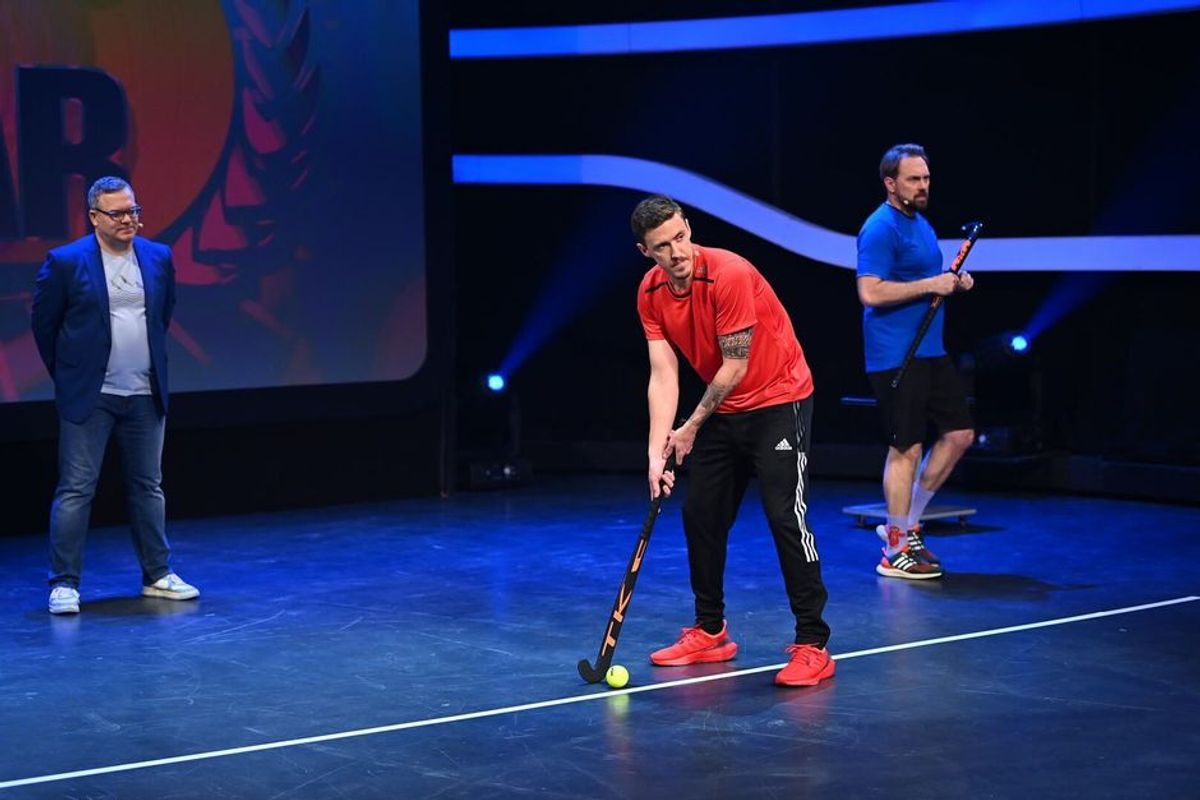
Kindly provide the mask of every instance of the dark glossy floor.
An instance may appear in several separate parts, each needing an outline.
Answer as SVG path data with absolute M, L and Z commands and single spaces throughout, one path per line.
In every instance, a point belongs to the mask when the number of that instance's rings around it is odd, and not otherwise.
M 140 599 L 131 547 L 121 529 L 96 530 L 89 544 L 82 615 L 66 619 L 46 614 L 42 539 L 0 539 L 0 797 L 123 798 L 799 798 L 1199 797 L 1200 743 L 1200 508 L 1085 498 L 974 494 L 961 498 L 980 510 L 965 530 L 953 523 L 929 529 L 929 540 L 951 571 L 941 582 L 909 583 L 875 576 L 875 537 L 839 509 L 875 497 L 874 485 L 829 482 L 816 485 L 811 506 L 830 594 L 831 651 L 840 656 L 837 678 L 813 689 L 782 690 L 771 683 L 791 630 L 774 551 L 753 491 L 733 534 L 727 579 L 731 631 L 742 647 L 735 662 L 672 670 L 651 667 L 645 657 L 689 622 L 690 600 L 677 500 L 669 500 L 656 530 L 616 657 L 632 672 L 631 692 L 582 684 L 574 662 L 595 656 L 606 617 L 644 513 L 643 485 L 637 476 L 548 479 L 518 490 L 317 511 L 177 523 L 173 527 L 177 570 L 204 591 L 192 604 Z M 948 638 L 905 650 L 891 646 Z

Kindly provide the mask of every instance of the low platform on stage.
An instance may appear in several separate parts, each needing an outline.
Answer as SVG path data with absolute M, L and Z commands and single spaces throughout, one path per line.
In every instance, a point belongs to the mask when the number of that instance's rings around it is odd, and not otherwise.
M 930 505 L 921 516 L 921 521 L 957 519 L 958 523 L 965 526 L 967 517 L 978 513 L 976 508 L 958 505 Z M 868 520 L 885 520 L 887 516 L 886 503 L 873 503 L 847 506 L 843 508 L 841 512 L 855 517 L 859 526 L 868 526 Z

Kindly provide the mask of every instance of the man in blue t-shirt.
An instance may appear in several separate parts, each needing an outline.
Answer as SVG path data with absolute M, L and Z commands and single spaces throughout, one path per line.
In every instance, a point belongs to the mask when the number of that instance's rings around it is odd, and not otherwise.
M 944 303 L 939 309 L 896 390 L 890 387 L 934 295 L 944 296 L 971 289 L 974 281 L 968 273 L 943 271 L 943 261 L 935 233 L 921 212 L 927 208 L 930 183 L 928 161 L 922 146 L 902 143 L 887 150 L 880 164 L 880 176 L 888 196 L 867 219 L 858 234 L 857 291 L 864 308 L 863 325 L 867 375 L 883 413 L 889 448 L 882 483 L 887 506 L 887 523 L 876 528 L 884 543 L 883 556 L 875 569 L 880 575 L 909 579 L 932 579 L 942 576 L 940 560 L 925 546 L 920 531 L 920 518 L 935 492 L 941 487 L 974 439 L 973 423 L 959 376 L 943 345 Z M 922 462 L 922 447 L 929 421 L 937 427 L 939 437 Z

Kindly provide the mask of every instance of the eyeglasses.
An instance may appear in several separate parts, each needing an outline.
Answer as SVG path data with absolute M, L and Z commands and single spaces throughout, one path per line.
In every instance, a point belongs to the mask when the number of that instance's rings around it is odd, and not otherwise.
M 90 210 L 108 217 L 115 222 L 119 222 L 127 216 L 133 219 L 138 219 L 143 207 L 139 205 L 135 205 L 127 209 L 106 211 L 101 209 L 95 208 L 90 209 Z

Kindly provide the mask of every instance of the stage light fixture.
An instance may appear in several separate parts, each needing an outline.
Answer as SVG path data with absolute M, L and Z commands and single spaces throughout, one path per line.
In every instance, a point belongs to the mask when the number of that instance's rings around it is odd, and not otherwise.
M 492 373 L 486 376 L 485 384 L 490 391 L 497 393 L 502 392 L 506 386 L 506 381 L 504 377 L 497 373 Z
M 976 436 L 971 450 L 973 454 L 995 457 L 1024 457 L 1042 452 L 1042 377 L 1037 357 L 1033 350 L 1033 337 L 1025 330 L 1007 330 L 982 339 L 969 360 L 970 368 L 962 372 L 968 390 L 975 398 L 974 412 Z

